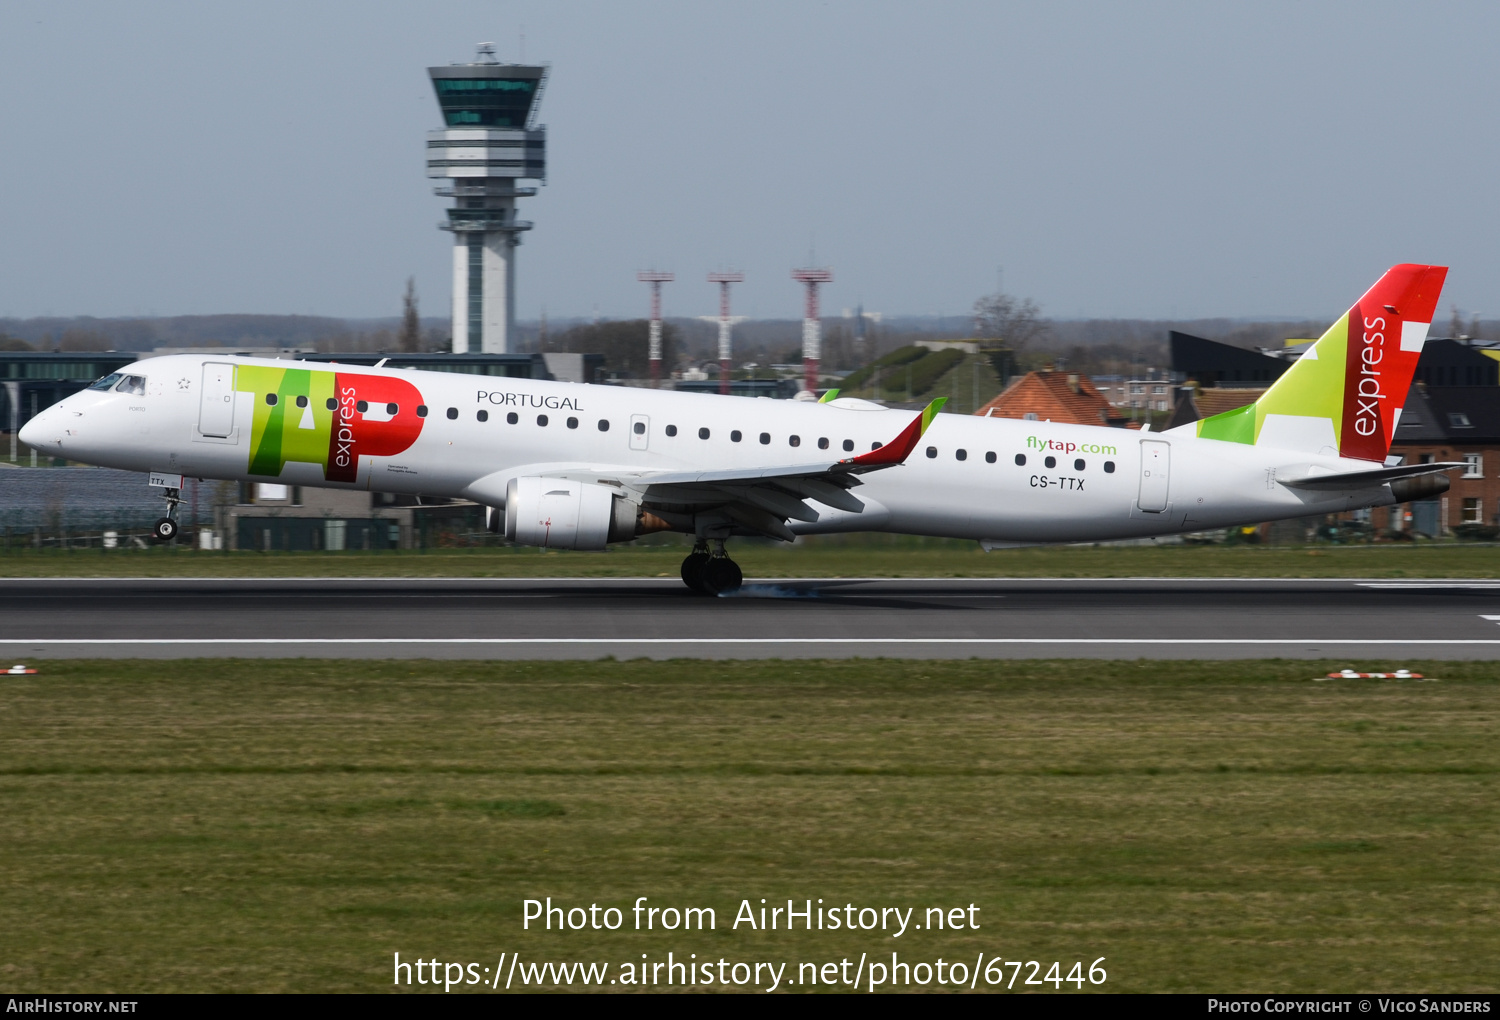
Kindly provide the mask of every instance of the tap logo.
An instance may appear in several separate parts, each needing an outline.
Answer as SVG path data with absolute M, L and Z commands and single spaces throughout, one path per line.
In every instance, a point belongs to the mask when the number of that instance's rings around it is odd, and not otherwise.
M 328 482 L 357 482 L 360 458 L 392 456 L 408 449 L 420 435 L 424 419 L 417 414 L 422 395 L 409 381 L 396 377 L 319 370 L 240 365 L 236 371 L 235 391 L 252 393 L 254 402 L 248 474 L 279 478 L 288 462 L 319 464 Z

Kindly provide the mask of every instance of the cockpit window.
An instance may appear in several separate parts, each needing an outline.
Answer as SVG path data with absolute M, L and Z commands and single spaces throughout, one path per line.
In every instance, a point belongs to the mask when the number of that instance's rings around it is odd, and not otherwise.
M 113 387 L 122 377 L 122 373 L 111 373 L 91 384 L 88 389 L 93 390 L 106 391 Z
M 126 375 L 116 388 L 116 392 L 138 395 L 145 395 L 145 381 L 144 377 L 132 375 Z

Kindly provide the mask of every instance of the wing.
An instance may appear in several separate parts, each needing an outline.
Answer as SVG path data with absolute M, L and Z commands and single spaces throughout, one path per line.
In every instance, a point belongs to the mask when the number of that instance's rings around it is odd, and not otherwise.
M 865 505 L 848 490 L 860 485 L 858 475 L 899 465 L 907 459 L 945 402 L 945 397 L 933 401 L 890 442 L 859 456 L 821 463 L 724 470 L 645 473 L 631 479 L 631 485 L 643 491 L 643 508 L 671 523 L 686 516 L 718 515 L 727 527 L 790 541 L 796 536 L 785 523 L 789 520 L 816 522 L 820 513 L 803 502 L 808 498 L 849 513 L 861 513 Z

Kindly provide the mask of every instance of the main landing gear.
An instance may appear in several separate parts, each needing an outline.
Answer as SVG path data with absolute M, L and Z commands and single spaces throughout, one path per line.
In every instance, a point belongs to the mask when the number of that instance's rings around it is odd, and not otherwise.
M 152 537 L 155 542 L 165 544 L 177 539 L 180 528 L 177 518 L 179 506 L 181 502 L 179 488 L 165 488 L 164 497 L 168 505 L 166 516 L 156 521 L 152 529 Z
M 715 596 L 721 593 L 737 589 L 744 583 L 741 568 L 726 553 L 723 539 L 712 540 L 712 551 L 708 541 L 698 540 L 692 551 L 684 560 L 681 567 L 681 578 L 688 587 L 699 594 Z

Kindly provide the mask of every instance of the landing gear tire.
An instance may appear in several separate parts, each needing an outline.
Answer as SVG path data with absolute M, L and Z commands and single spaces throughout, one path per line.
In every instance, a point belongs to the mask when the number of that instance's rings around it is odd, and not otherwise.
M 710 559 L 702 571 L 702 584 L 707 593 L 716 595 L 738 589 L 743 584 L 743 573 L 735 562 L 727 557 L 716 557 Z
M 164 517 L 155 522 L 152 529 L 152 538 L 159 543 L 167 543 L 172 541 L 177 537 L 179 529 L 178 523 L 170 517 Z
M 685 585 L 692 590 L 701 594 L 713 594 L 704 587 L 704 572 L 710 561 L 710 554 L 706 548 L 695 548 L 683 561 L 681 567 L 681 577 Z

